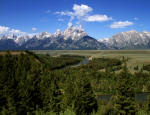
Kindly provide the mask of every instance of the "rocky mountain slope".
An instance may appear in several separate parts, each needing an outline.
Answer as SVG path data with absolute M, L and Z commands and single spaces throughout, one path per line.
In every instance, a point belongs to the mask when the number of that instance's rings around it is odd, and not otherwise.
M 20 49 L 25 50 L 23 49 L 38 50 L 47 50 L 58 49 L 62 50 L 66 49 L 68 50 L 75 49 L 73 50 L 82 49 L 94 49 L 92 50 L 101 49 L 106 49 L 105 45 L 104 44 L 99 42 L 95 39 L 89 36 L 88 35 L 82 28 L 81 26 L 78 27 L 70 26 L 63 32 L 62 32 L 59 30 L 58 30 L 53 34 L 51 34 L 47 32 L 43 32 L 37 35 L 22 35 L 24 36 L 9 35 L 5 36 L 7 35 L 0 36 L 0 44 L 2 44 L 2 46 L 7 46 L 6 48 L 4 47 L 5 48 L 0 47 L 0 50 L 9 49 L 16 49 L 16 50 Z M 7 42 L 8 41 L 10 42 Z
M 130 31 L 124 32 L 122 32 L 111 37 L 112 38 L 106 39 L 107 38 L 103 39 L 100 39 L 99 42 L 105 44 L 108 49 L 149 49 L 150 47 L 150 32 L 145 31 L 139 32 L 138 32 L 134 30 Z
M 79 50 L 89 50 L 108 49 L 150 49 L 150 32 L 145 31 L 139 32 L 135 31 L 135 30 L 124 32 L 119 33 L 115 35 L 110 38 L 106 38 L 98 40 L 91 37 L 83 30 L 81 26 L 73 26 L 71 25 L 63 32 L 59 30 L 58 30 L 53 34 L 47 33 L 49 32 L 42 32 L 39 34 L 34 35 L 28 34 L 19 35 L 11 34 L 4 35 L 0 34 L 0 50 L 27 50 L 25 49 L 32 50 Z

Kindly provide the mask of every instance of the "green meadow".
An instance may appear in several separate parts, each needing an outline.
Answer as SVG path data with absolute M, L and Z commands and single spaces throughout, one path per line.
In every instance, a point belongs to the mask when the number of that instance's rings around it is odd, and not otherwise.
M 120 59 L 124 56 L 126 58 L 128 58 L 128 63 L 127 61 L 128 69 L 129 67 L 132 72 L 135 70 L 133 68 L 137 66 L 139 66 L 140 69 L 143 65 L 145 65 L 150 64 L 150 50 L 37 50 L 39 51 L 34 51 L 35 53 L 40 54 L 48 54 L 52 56 L 67 55 L 79 55 L 88 57 L 97 58 L 103 58 L 101 57 L 108 58 L 115 58 Z

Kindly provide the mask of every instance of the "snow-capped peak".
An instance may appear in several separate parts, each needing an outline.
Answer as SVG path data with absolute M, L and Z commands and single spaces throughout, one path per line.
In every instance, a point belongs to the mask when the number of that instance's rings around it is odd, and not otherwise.
M 73 26 L 72 23 L 69 22 L 68 24 L 68 28 L 69 27 Z
M 38 35 L 36 35 L 37 39 L 42 39 L 51 37 L 51 34 L 47 32 L 42 32 Z
M 140 33 L 145 34 L 150 36 L 150 32 L 148 32 L 144 30 Z
M 99 42 L 103 42 L 104 43 L 108 42 L 109 38 L 101 38 L 103 39 L 98 39 Z
M 63 34 L 60 29 L 56 29 L 58 30 L 53 34 L 53 37 L 59 37 L 63 35 Z
M 137 31 L 136 30 L 133 30 L 129 31 L 126 32 L 130 33 L 137 33 Z
M 17 36 L 17 38 L 13 40 L 18 44 L 21 45 L 30 39 L 34 36 L 36 35 L 32 35 L 28 34 L 30 35 L 27 34 L 22 36 Z
M 13 34 L 9 35 L 8 34 L 7 39 L 16 39 L 17 37 L 17 35 Z
M 124 49 L 124 48 L 128 49 L 141 48 L 145 47 L 149 47 L 148 45 L 150 42 L 150 32 L 145 31 L 139 32 L 138 32 L 134 30 L 130 30 L 132 31 L 122 32 L 113 36 L 108 40 L 105 41 L 105 39 L 101 40 L 101 42 L 105 43 L 107 46 L 108 47 L 120 49 Z
M 87 36 L 87 34 L 82 28 L 82 26 L 74 26 L 70 24 L 66 30 L 64 32 L 64 38 L 65 40 L 69 39 L 76 40 L 80 39 L 85 36 Z
M 150 32 L 148 32 L 144 30 L 139 34 L 143 34 L 141 35 L 143 36 L 147 37 L 146 36 L 150 37 Z
M 145 30 L 143 30 L 142 33 L 149 33 Z

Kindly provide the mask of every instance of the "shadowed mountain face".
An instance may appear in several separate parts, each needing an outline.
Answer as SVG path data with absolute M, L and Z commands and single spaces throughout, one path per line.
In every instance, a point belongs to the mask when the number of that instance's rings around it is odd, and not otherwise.
M 0 42 L 0 50 L 18 50 L 19 46 L 13 41 L 15 40 L 9 39 L 1 39 Z
M 37 35 L 24 35 L 20 36 L 14 35 L 0 35 L 0 50 L 7 50 L 5 49 L 12 50 L 26 50 L 24 49 L 33 50 L 90 50 L 109 49 L 149 49 L 150 47 L 150 32 L 145 31 L 139 32 L 133 30 L 133 31 L 122 32 L 113 36 L 110 38 L 101 39 L 98 41 L 95 39 L 91 37 L 83 30 L 81 26 L 78 27 L 70 26 L 63 32 L 62 32 L 59 30 L 58 30 L 53 34 L 51 34 L 47 32 L 43 32 Z
M 104 44 L 99 42 L 95 39 L 87 35 L 87 34 L 80 26 L 78 27 L 70 26 L 63 32 L 62 32 L 59 30 L 58 30 L 53 34 L 51 34 L 47 32 L 43 32 L 38 35 L 30 36 L 27 35 L 21 36 L 12 37 L 12 35 L 10 36 L 2 36 L 0 42 L 1 46 L 6 46 L 4 47 L 0 47 L 0 50 L 8 49 L 12 50 L 17 49 L 22 49 L 39 50 L 53 50 L 53 49 L 57 50 L 61 50 L 65 49 L 68 50 L 75 49 L 73 50 L 82 49 L 87 49 L 91 50 L 102 49 L 106 49 L 105 45 Z M 10 42 L 11 40 L 11 44 Z

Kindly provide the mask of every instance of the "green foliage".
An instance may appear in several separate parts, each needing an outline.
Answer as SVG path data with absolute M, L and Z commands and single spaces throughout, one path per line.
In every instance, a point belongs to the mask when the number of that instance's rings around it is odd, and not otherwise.
M 67 56 L 69 57 L 65 56 L 56 57 L 52 57 L 45 55 L 41 55 L 38 57 L 40 62 L 46 67 L 44 68 L 47 68 L 51 70 L 62 69 L 66 67 L 67 66 L 77 64 L 84 59 L 82 58 L 84 57 L 79 57 L 77 56 L 73 57 Z
M 65 113 L 60 113 L 60 115 L 76 115 L 72 108 L 68 107 L 64 112 Z
M 113 96 L 108 103 L 109 104 L 106 104 L 101 113 L 101 115 L 115 115 L 116 114 L 113 107 L 114 103 L 112 102 L 114 101 Z
M 138 111 L 137 115 L 150 115 L 146 113 L 147 112 L 143 110 L 139 110 L 141 111 Z
M 114 69 L 118 70 L 116 69 L 121 69 L 120 66 L 122 64 L 120 60 L 118 59 L 103 58 L 102 58 L 94 58 L 93 60 L 89 61 L 88 68 L 89 68 L 93 69 L 98 70 L 106 68 L 108 68 L 108 67 L 112 69 L 113 67 L 117 66 L 119 67 Z
M 56 75 L 52 73 L 48 73 L 50 74 L 45 75 L 41 81 L 40 86 L 43 86 L 40 88 L 41 96 L 41 97 L 43 101 L 43 109 L 46 111 L 52 111 L 56 113 L 58 113 L 63 110 L 60 109 L 62 109 L 61 106 L 62 106 L 61 99 L 62 101 L 61 97 L 62 98 L 61 94 L 62 95 L 57 82 L 58 82 L 59 79 L 56 77 L 58 76 L 54 77 Z
M 126 64 L 125 64 L 122 71 L 117 77 L 116 89 L 116 93 L 114 101 L 115 101 L 114 108 L 118 115 L 135 115 L 136 112 L 135 107 L 135 97 L 134 86 L 132 80 L 131 81 L 132 75 L 128 72 L 127 68 Z
M 149 73 L 145 73 L 141 71 L 138 72 L 137 71 L 134 75 L 134 78 L 132 79 L 134 83 L 135 85 L 136 83 L 135 91 L 138 92 L 149 92 L 150 90 L 150 76 L 149 78 L 150 74 Z
M 84 78 L 79 80 L 83 80 L 81 81 L 76 81 L 75 88 L 75 89 L 79 89 L 77 90 L 76 91 L 76 99 L 74 101 L 74 109 L 77 115 L 88 115 L 94 111 L 97 111 L 98 108 L 97 101 L 95 98 L 91 85 L 88 81 L 83 75 L 82 77 Z
M 143 65 L 143 70 L 145 70 L 150 71 L 150 64 L 146 65 Z
M 137 109 L 135 103 L 135 92 L 146 92 L 150 91 L 150 74 L 142 71 L 138 71 L 133 74 L 129 73 L 125 65 L 123 69 L 120 74 L 117 70 L 121 69 L 122 62 L 126 62 L 127 60 L 120 61 L 119 59 L 101 58 L 91 60 L 87 65 L 81 65 L 77 67 L 67 67 L 70 65 L 76 64 L 83 60 L 84 57 L 80 56 L 68 55 L 64 55 L 57 57 L 52 57 L 49 55 L 37 55 L 29 51 L 27 51 L 20 54 L 12 55 L 11 52 L 8 52 L 4 55 L 0 55 L 0 114 L 5 115 L 70 115 L 115 115 L 119 114 L 122 115 L 135 115 L 135 109 L 138 110 L 137 114 L 148 114 L 150 110 L 149 104 L 150 100 L 146 103 L 137 103 Z M 114 97 L 108 102 L 98 104 L 97 98 L 100 94 L 110 94 Z
M 79 74 L 75 73 L 79 76 L 70 77 L 70 75 L 66 81 L 66 86 L 64 90 L 64 97 L 63 101 L 66 107 L 67 106 L 73 107 L 74 110 L 77 115 L 88 115 L 94 111 L 97 111 L 98 105 L 97 106 L 97 101 L 96 99 L 90 83 L 88 79 L 84 76 L 86 76 L 86 72 L 85 74 L 81 69 L 80 73 L 82 74 Z

